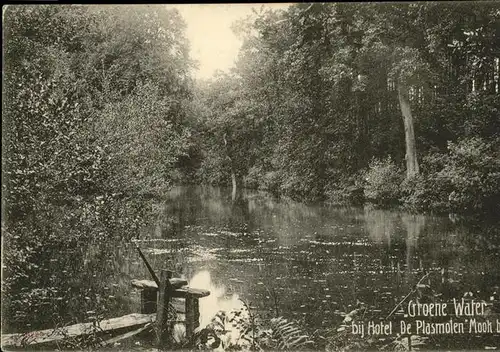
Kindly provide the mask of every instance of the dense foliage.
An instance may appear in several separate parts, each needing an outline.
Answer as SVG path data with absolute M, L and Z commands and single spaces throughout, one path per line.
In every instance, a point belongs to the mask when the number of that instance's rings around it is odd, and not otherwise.
M 187 154 L 192 142 L 187 126 L 189 111 L 191 62 L 188 56 L 188 46 L 183 32 L 185 25 L 177 12 L 163 6 L 82 6 L 25 5 L 4 8 L 4 84 L 2 158 L 2 235 L 6 252 L 3 257 L 2 304 L 6 313 L 2 317 L 2 328 L 26 329 L 26 316 L 35 317 L 45 311 L 34 305 L 48 294 L 39 288 L 50 286 L 57 291 L 58 274 L 49 282 L 38 282 L 43 279 L 37 274 L 44 258 L 51 258 L 53 250 L 85 252 L 85 246 L 116 236 L 128 239 L 137 235 L 141 226 L 148 221 L 148 198 L 161 195 L 180 175 L 175 166 L 180 158 Z M 52 306 L 54 311 L 45 313 L 50 321 L 67 321 L 82 318 L 65 316 L 71 309 L 70 294 L 53 291 L 53 296 L 62 299 Z M 36 256 L 40 258 L 38 265 L 29 265 Z M 8 322 L 3 320 L 5 315 L 11 318 Z
M 316 4 L 294 4 L 286 10 L 261 12 L 241 23 L 235 29 L 243 40 L 240 56 L 233 71 L 199 85 L 198 97 L 206 106 L 203 130 L 204 157 L 198 173 L 203 182 L 229 184 L 231 172 L 237 176 L 240 186 L 264 189 L 302 200 L 327 199 L 333 202 L 372 202 L 379 205 L 403 204 L 416 209 L 461 212 L 498 210 L 499 196 L 498 139 L 500 130 L 499 107 L 499 43 L 500 14 L 498 5 L 493 3 L 463 4 L 420 3 L 416 4 Z M 407 128 L 415 129 L 413 148 L 406 132 Z M 408 164 L 413 149 L 416 164 Z M 408 111 L 413 115 L 411 124 L 407 124 Z
M 190 67 L 186 42 L 181 31 L 183 24 L 178 14 L 162 7 L 153 7 L 23 6 L 13 6 L 6 9 L 5 82 L 6 104 L 3 118 L 7 128 L 4 143 L 6 159 L 4 166 L 7 215 L 16 218 L 33 214 L 39 205 L 69 202 L 78 197 L 100 196 L 120 192 L 147 193 L 173 182 L 172 170 L 177 158 L 185 153 L 189 141 L 183 123 L 185 116 L 184 101 L 189 98 L 188 71 Z

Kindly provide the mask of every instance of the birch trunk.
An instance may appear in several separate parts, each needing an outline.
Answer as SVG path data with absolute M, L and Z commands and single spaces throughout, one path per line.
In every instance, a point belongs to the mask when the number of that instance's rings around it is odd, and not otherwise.
M 232 190 L 232 199 L 234 202 L 236 198 L 237 188 L 236 176 L 234 171 L 232 168 L 231 172 Z
M 419 166 L 417 157 L 414 128 L 414 123 L 409 100 L 408 91 L 407 87 L 399 82 L 398 87 L 398 95 L 399 103 L 404 123 L 405 136 L 406 154 L 405 156 L 407 169 L 407 179 L 419 173 Z

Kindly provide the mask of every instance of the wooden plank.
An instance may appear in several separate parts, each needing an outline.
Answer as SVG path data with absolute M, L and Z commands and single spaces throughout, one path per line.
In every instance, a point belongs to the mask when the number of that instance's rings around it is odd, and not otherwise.
M 112 338 L 105 341 L 104 341 L 103 345 L 105 346 L 107 345 L 111 345 L 115 343 L 134 336 L 142 332 L 151 328 L 152 324 L 150 323 L 149 323 L 145 325 L 145 326 L 135 330 L 126 333 Z
M 151 288 L 158 289 L 158 286 L 155 281 L 151 280 L 139 280 L 135 279 L 131 281 L 131 285 L 136 288 L 141 289 Z M 175 289 L 179 288 L 188 284 L 187 280 L 178 278 L 172 278 L 169 280 L 172 288 Z
M 173 297 L 177 297 L 184 298 L 190 296 L 192 296 L 198 298 L 202 298 L 210 295 L 210 291 L 203 289 L 199 289 L 187 287 L 183 287 L 173 291 Z
M 62 340 L 66 338 L 84 335 L 91 333 L 97 329 L 104 332 L 130 327 L 147 324 L 155 321 L 156 314 L 144 314 L 134 313 L 125 316 L 104 320 L 99 322 L 83 323 L 68 326 L 60 328 L 48 329 L 34 332 L 10 334 L 2 335 L 1 342 L 1 346 L 10 346 L 21 347 L 27 345 L 32 345 L 46 343 L 50 343 Z
M 210 295 L 210 291 L 204 289 L 200 289 L 192 288 L 184 286 L 184 287 L 175 288 L 173 293 L 173 297 L 184 298 L 190 295 L 195 297 L 202 298 Z M 132 286 L 138 288 L 142 289 L 147 288 L 158 288 L 155 282 L 151 280 L 132 280 Z
M 132 287 L 139 288 L 137 289 L 142 289 L 151 288 L 158 289 L 158 285 L 152 280 L 144 280 L 133 279 L 131 282 Z

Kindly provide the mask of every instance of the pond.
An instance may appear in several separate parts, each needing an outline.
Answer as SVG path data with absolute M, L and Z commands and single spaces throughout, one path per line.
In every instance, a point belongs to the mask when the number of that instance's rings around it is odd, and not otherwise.
M 397 211 L 301 204 L 290 200 L 278 200 L 261 192 L 245 190 L 236 201 L 232 201 L 230 189 L 195 186 L 183 186 L 172 189 L 166 202 L 154 205 L 155 221 L 140 231 L 137 242 L 155 270 L 170 268 L 179 276 L 187 278 L 192 286 L 211 290 L 212 294 L 200 301 L 202 326 L 220 309 L 227 309 L 237 305 L 240 298 L 262 317 L 279 315 L 299 322 L 309 330 L 323 330 L 338 327 L 346 314 L 362 303 L 370 308 L 371 313 L 385 317 L 425 274 L 429 273 L 429 280 L 448 298 L 458 298 L 469 292 L 479 299 L 489 300 L 500 292 L 500 256 L 498 231 L 493 227 L 466 225 L 453 218 L 416 215 Z M 44 249 L 24 264 L 34 266 L 32 274 L 11 287 L 11 296 L 31 304 L 20 308 L 9 301 L 3 317 L 3 332 L 24 331 L 57 326 L 96 318 L 107 318 L 139 311 L 139 293 L 131 288 L 130 280 L 136 278 L 151 279 L 131 241 L 117 240 L 111 243 L 91 242 L 73 247 Z

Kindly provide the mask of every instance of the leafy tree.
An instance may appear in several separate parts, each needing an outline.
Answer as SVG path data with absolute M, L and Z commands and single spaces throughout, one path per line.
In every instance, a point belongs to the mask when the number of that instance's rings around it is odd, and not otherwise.
M 464 136 L 494 140 L 500 129 L 498 122 L 498 32 L 499 16 L 498 5 L 491 3 L 454 5 L 431 2 L 414 4 L 295 4 L 281 11 L 263 10 L 234 27 L 244 42 L 233 73 L 226 83 L 233 97 L 229 109 L 227 95 L 215 93 L 218 88 L 214 84 L 213 98 L 207 108 L 232 113 L 231 123 L 224 126 L 239 137 L 236 145 L 243 147 L 240 154 L 248 163 L 237 168 L 248 186 L 262 188 L 301 199 L 316 199 L 335 194 L 359 200 L 361 179 L 373 158 L 381 160 L 390 157 L 398 167 L 405 162 L 406 175 L 405 188 L 436 172 L 427 161 L 449 151 L 446 141 L 455 141 Z M 440 198 L 450 190 L 448 182 L 444 181 L 429 201 L 442 211 L 445 201 Z M 225 160 L 210 158 L 212 170 L 224 169 L 216 166 Z M 240 105 L 237 115 L 230 109 Z M 253 133 L 241 134 L 241 127 Z
M 32 210 L 40 202 L 65 202 L 77 195 L 89 195 L 110 192 L 130 191 L 130 182 L 120 168 L 125 164 L 109 146 L 115 143 L 114 148 L 124 148 L 131 157 L 122 156 L 133 165 L 134 153 L 141 154 L 151 171 L 142 173 L 142 165 L 127 169 L 145 184 L 162 183 L 166 186 L 172 182 L 172 169 L 178 157 L 184 154 L 189 138 L 186 129 L 187 102 L 189 98 L 189 70 L 191 66 L 186 39 L 183 35 L 184 25 L 178 13 L 159 6 L 45 6 L 10 6 L 6 11 L 5 55 L 6 71 L 6 107 L 4 117 L 7 132 L 5 136 L 6 160 L 5 187 L 8 192 L 7 205 L 9 213 L 24 214 Z M 171 144 L 158 143 L 156 148 L 136 149 L 140 131 L 152 126 L 163 127 L 156 130 L 163 141 L 171 137 Z M 148 187 L 144 190 L 134 190 L 141 193 L 156 187 Z M 150 141 L 159 142 L 159 136 Z M 131 133 L 136 136 L 133 143 Z M 152 163 L 159 163 L 153 169 Z
M 113 103 L 106 104 L 98 121 L 96 121 L 95 128 L 99 133 L 97 137 L 97 145 L 102 146 L 103 153 L 107 156 L 106 163 L 110 187 L 129 195 L 142 195 L 161 194 L 171 186 L 175 177 L 174 170 L 178 157 L 186 154 L 191 132 L 185 127 L 179 130 L 174 123 L 176 119 L 175 103 L 170 98 L 160 95 L 160 88 L 151 84 L 145 84 L 136 87 L 130 96 L 124 99 Z

